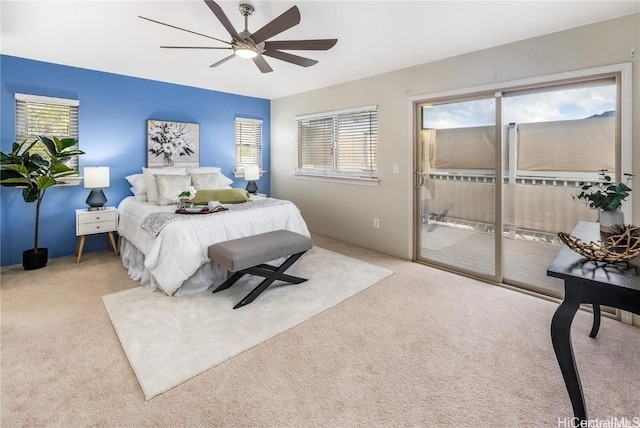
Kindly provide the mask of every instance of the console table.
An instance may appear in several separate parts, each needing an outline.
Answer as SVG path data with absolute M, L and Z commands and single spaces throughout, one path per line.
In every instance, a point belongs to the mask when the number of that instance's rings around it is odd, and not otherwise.
M 600 304 L 640 314 L 640 269 L 637 258 L 628 263 L 605 264 L 588 260 L 564 245 L 548 267 L 547 275 L 564 280 L 565 290 L 564 299 L 554 314 L 551 324 L 551 337 L 554 349 L 573 408 L 574 416 L 580 420 L 587 420 L 587 415 L 582 388 L 573 353 L 570 332 L 572 321 L 581 304 L 593 304 L 594 319 L 590 337 L 596 337 L 600 323 Z M 585 242 L 603 240 L 598 223 L 580 222 L 571 233 Z

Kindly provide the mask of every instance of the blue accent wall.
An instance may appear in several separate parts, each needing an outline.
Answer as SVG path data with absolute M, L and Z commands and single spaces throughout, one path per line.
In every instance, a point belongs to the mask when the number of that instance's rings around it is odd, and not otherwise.
M 200 166 L 219 166 L 225 175 L 234 180 L 233 187 L 246 187 L 244 180 L 234 178 L 232 172 L 235 166 L 235 117 L 263 119 L 263 152 L 262 168 L 270 172 L 270 100 L 262 99 L 60 65 L 4 55 L 0 55 L 0 147 L 3 152 L 10 151 L 15 138 L 15 93 L 75 99 L 79 100 L 79 147 L 87 154 L 80 156 L 80 172 L 84 166 L 110 166 L 110 187 L 103 190 L 110 206 L 117 206 L 121 200 L 130 195 L 129 184 L 124 177 L 139 172 L 146 163 L 146 120 L 151 119 L 197 123 L 200 127 Z M 74 254 L 76 249 L 75 222 L 75 209 L 86 207 L 85 201 L 90 191 L 81 184 L 77 186 L 61 186 L 47 190 L 41 209 L 39 247 L 49 247 L 49 256 L 54 257 Z M 36 203 L 24 203 L 20 190 L 0 186 L 0 232 L 1 266 L 22 263 L 22 251 L 32 248 Z M 85 252 L 109 248 L 106 235 L 87 236 Z M 269 194 L 270 173 L 266 173 L 258 183 L 261 192 Z

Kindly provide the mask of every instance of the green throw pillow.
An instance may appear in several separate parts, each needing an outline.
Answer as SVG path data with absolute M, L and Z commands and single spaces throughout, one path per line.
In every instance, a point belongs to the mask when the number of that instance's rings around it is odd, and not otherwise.
M 197 205 L 204 205 L 211 201 L 218 201 L 222 204 L 231 204 L 247 202 L 249 199 L 249 194 L 245 189 L 233 188 L 231 189 L 208 189 L 198 190 L 194 199 L 189 201 Z

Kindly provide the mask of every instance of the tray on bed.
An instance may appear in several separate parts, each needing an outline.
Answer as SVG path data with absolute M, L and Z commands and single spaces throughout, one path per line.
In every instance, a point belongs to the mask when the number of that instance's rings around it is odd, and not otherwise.
M 177 209 L 174 213 L 181 214 L 187 214 L 191 215 L 202 214 L 210 214 L 229 210 L 221 205 L 210 210 L 206 205 L 202 207 L 197 207 L 184 209 Z

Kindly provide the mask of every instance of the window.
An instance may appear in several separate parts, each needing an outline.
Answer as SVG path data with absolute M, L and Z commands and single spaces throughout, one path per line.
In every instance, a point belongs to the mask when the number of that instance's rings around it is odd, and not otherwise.
M 297 158 L 296 173 L 301 174 L 320 175 L 332 177 L 347 178 L 377 179 L 378 172 L 377 157 L 377 136 L 378 120 L 377 105 L 358 108 L 296 117 L 297 127 Z
M 256 165 L 260 166 L 262 171 L 262 120 L 242 118 L 236 118 L 235 122 L 236 158 L 236 172 L 243 172 L 246 165 Z
M 21 142 L 26 139 L 35 140 L 37 136 L 55 136 L 59 138 L 73 138 L 78 139 L 78 111 L 79 101 L 75 100 L 29 95 L 16 93 L 16 141 Z M 38 151 L 43 157 L 48 158 L 46 150 L 39 142 L 32 150 Z M 78 169 L 78 155 L 68 161 L 68 166 L 74 169 Z

